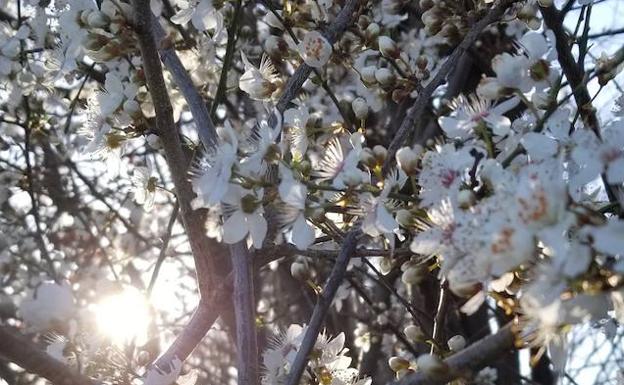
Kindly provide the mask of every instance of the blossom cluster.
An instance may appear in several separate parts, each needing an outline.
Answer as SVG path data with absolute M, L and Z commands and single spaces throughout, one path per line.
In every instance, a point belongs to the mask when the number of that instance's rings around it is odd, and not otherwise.
M 624 323 L 624 95 L 610 88 L 621 68 L 622 53 L 585 60 L 595 67 L 574 87 L 561 56 L 561 37 L 541 21 L 540 11 L 556 3 L 532 0 L 512 2 L 504 17 L 483 30 L 473 47 L 484 50 L 482 57 L 462 46 L 478 71 L 472 86 L 454 84 L 453 71 L 442 88 L 436 79 L 458 46 L 499 1 L 381 0 L 357 8 L 352 25 L 334 28 L 347 17 L 339 12 L 346 2 L 299 0 L 279 4 L 208 0 L 150 1 L 154 24 L 160 21 L 165 36 L 156 36 L 158 49 L 173 49 L 193 84 L 179 84 L 174 70 L 162 71 L 187 171 L 184 180 L 192 198 L 184 203 L 171 169 L 150 92 L 130 0 L 19 2 L 15 20 L 0 23 L 0 203 L 2 207 L 0 265 L 12 287 L 1 293 L 20 303 L 12 324 L 38 334 L 54 333 L 46 349 L 51 356 L 92 377 L 114 381 L 124 374 L 148 385 L 195 382 L 195 373 L 181 378 L 182 360 L 175 358 L 168 369 L 148 365 L 157 356 L 144 345 L 124 355 L 89 328 L 90 310 L 102 282 L 139 288 L 150 295 L 164 257 L 173 254 L 181 287 L 187 283 L 191 254 L 183 226 L 175 226 L 179 207 L 197 214 L 206 236 L 226 245 L 242 243 L 260 257 L 266 249 L 283 259 L 258 273 L 276 298 L 281 287 L 270 279 L 284 260 L 289 274 L 318 296 L 328 268 L 320 255 L 335 257 L 348 231 L 361 230 L 358 252 L 334 301 L 340 314 L 370 306 L 369 325 L 358 319 L 353 345 L 365 352 L 378 332 L 392 372 L 400 377 L 419 370 L 431 374 L 448 369 L 438 356 L 413 354 L 431 350 L 442 356 L 461 352 L 468 342 L 459 333 L 441 342 L 403 314 L 423 282 L 436 279 L 468 316 L 487 306 L 496 306 L 519 325 L 519 339 L 542 352 L 548 348 L 557 371 L 563 371 L 567 335 L 575 324 Z M 346 350 L 344 332 L 331 339 L 326 333 L 319 335 L 301 384 L 367 385 Z M 265 350 L 263 385 L 285 384 L 306 328 L 293 323 Z M 189 85 L 209 104 L 217 136 L 215 145 L 201 144 L 200 123 L 186 99 Z M 579 106 L 578 91 L 593 81 L 614 94 L 608 115 L 592 109 L 592 99 Z M 291 309 L 262 297 L 258 306 L 259 324 Z M 424 94 L 425 110 L 408 128 L 410 139 L 398 128 Z M 393 299 L 378 303 L 366 297 L 366 290 L 381 283 Z M 476 383 L 495 383 L 498 373 L 487 367 L 473 376 Z M 388 330 L 408 348 L 395 349 Z M 168 323 L 176 326 L 181 314 L 169 314 Z M 171 304 L 190 299 L 175 292 Z M 592 1 L 576 1 L 584 13 Z M 308 81 L 295 77 L 308 72 Z M 146 369 L 139 376 L 132 367 Z

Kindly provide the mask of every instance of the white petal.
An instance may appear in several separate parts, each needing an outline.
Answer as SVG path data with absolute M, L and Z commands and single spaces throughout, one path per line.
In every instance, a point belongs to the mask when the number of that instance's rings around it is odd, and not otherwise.
M 249 234 L 251 238 L 253 245 L 257 249 L 261 249 L 262 245 L 267 232 L 268 225 L 264 217 L 259 214 L 255 213 L 247 216 L 247 222 L 249 229 Z
M 376 212 L 376 225 L 379 230 L 384 233 L 391 233 L 395 231 L 399 226 L 396 221 L 388 211 L 382 204 L 378 204 Z
M 613 161 L 608 164 L 607 171 L 606 175 L 608 183 L 613 184 L 619 184 L 624 182 L 624 157 L 621 157 Z
M 294 223 L 292 229 L 292 241 L 299 250 L 305 250 L 311 245 L 312 245 L 315 239 L 315 235 L 313 227 L 308 224 L 303 214 L 301 214 Z
M 588 228 L 588 232 L 592 235 L 594 248 L 600 252 L 613 255 L 624 255 L 624 221 L 616 219 L 607 222 L 606 225 L 598 227 L 593 226 Z
M 181 10 L 173 16 L 171 18 L 171 22 L 175 24 L 185 25 L 186 24 L 190 21 L 195 11 L 193 7 L 188 7 L 190 8 L 183 9 Z
M 529 132 L 524 135 L 521 140 L 521 145 L 525 148 L 531 159 L 531 160 L 536 161 L 542 160 L 546 158 L 554 156 L 557 152 L 558 146 L 556 141 L 542 134 L 533 132 Z
M 248 231 L 248 226 L 243 211 L 237 210 L 227 219 L 223 225 L 223 241 L 229 244 L 233 244 L 240 241 L 247 235 Z
M 488 125 L 492 130 L 493 133 L 498 136 L 503 136 L 508 134 L 511 127 L 511 122 L 506 116 L 500 115 L 491 114 L 484 119 Z

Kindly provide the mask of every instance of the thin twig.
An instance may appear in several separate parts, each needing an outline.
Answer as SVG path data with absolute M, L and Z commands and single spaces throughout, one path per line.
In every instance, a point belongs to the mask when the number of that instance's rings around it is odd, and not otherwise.
M 154 48 L 158 48 L 160 55 L 162 61 L 172 75 L 175 82 L 187 102 L 196 126 L 200 140 L 206 149 L 212 149 L 217 143 L 217 136 L 215 128 L 208 111 L 205 102 L 195 87 L 190 76 L 178 56 L 174 49 L 164 42 L 166 36 L 165 32 L 157 18 L 150 13 L 142 16 L 151 18 L 143 22 L 147 25 L 150 25 L 153 32 Z M 158 57 L 152 53 L 151 55 Z
M 234 282 L 234 289 L 233 298 L 236 321 L 238 382 L 239 385 L 253 385 L 257 384 L 259 378 L 258 355 L 255 308 L 252 260 L 245 242 L 239 242 L 230 246 L 230 255 L 232 259 Z
M 394 157 L 398 149 L 403 145 L 430 102 L 434 92 L 445 80 L 447 76 L 455 67 L 460 58 L 465 54 L 486 27 L 499 19 L 503 15 L 510 5 L 519 0 L 499 0 L 482 19 L 475 24 L 466 35 L 463 40 L 453 51 L 442 65 L 434 77 L 418 95 L 406 117 L 404 119 L 388 149 L 388 153 L 383 168 L 384 174 L 387 174 L 394 161 Z
M 445 360 L 448 368 L 445 372 L 435 379 L 429 378 L 424 372 L 417 372 L 406 376 L 400 380 L 390 384 L 393 385 L 428 385 L 445 384 L 468 373 L 476 371 L 499 357 L 505 352 L 513 348 L 515 339 L 512 324 L 508 324 L 496 333 L 485 337 Z
M 4 357 L 10 361 L 15 363 L 27 371 L 47 379 L 55 384 L 72 385 L 95 385 L 97 382 L 75 371 L 68 366 L 57 360 L 44 351 L 39 349 L 31 340 L 14 332 L 6 326 L 0 326 L 0 356 Z
M 179 205 L 177 201 L 176 201 L 173 208 L 167 227 L 165 234 L 163 238 L 163 243 L 157 260 L 155 264 L 153 272 L 147 289 L 147 296 L 150 297 L 160 271 L 160 269 L 166 257 L 166 253 L 171 237 L 173 226 L 175 223 L 178 213 L 179 209 Z
M 306 329 L 304 337 L 290 370 L 286 385 L 296 385 L 298 384 L 308 362 L 310 353 L 314 347 L 317 338 L 335 295 L 345 275 L 347 267 L 357 245 L 357 238 L 360 233 L 360 229 L 352 229 L 345 237 L 341 251 L 314 308 L 310 321 Z
M 242 0 L 237 0 L 236 2 L 235 9 L 231 24 L 228 33 L 228 38 L 226 46 L 226 52 L 224 58 L 218 86 L 210 111 L 210 117 L 214 120 L 216 116 L 216 112 L 218 107 L 224 98 L 226 93 L 228 75 L 232 62 L 236 48 L 236 44 L 240 27 L 240 23 L 242 7 Z

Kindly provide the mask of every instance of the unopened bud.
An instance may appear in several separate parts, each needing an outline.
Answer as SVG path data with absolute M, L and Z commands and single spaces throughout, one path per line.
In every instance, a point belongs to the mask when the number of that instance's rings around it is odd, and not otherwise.
M 365 31 L 366 36 L 369 40 L 373 40 L 379 36 L 381 30 L 379 25 L 376 23 L 373 23 L 369 24 Z
M 384 275 L 388 274 L 392 269 L 393 267 L 393 263 L 391 259 L 387 257 L 385 257 L 381 260 L 380 265 L 380 272 Z
M 370 84 L 376 83 L 376 78 L 375 74 L 377 69 L 373 66 L 368 66 L 363 68 L 360 72 L 361 77 L 362 79 L 365 83 Z
M 146 139 L 148 145 L 152 148 L 157 150 L 161 148 L 162 146 L 161 140 L 160 139 L 157 135 L 153 134 L 149 134 Z
M 309 271 L 307 267 L 304 263 L 299 261 L 296 261 L 291 264 L 290 269 L 292 277 L 298 280 L 303 281 L 307 280 L 309 277 Z
M 411 324 L 404 328 L 404 333 L 409 340 L 413 342 L 419 342 L 424 340 L 424 334 L 422 330 L 419 326 Z
M 380 145 L 375 145 L 373 148 L 373 152 L 376 158 L 379 163 L 383 163 L 385 160 L 387 156 L 387 149 L 384 147 Z
M 123 104 L 123 110 L 129 115 L 133 117 L 141 111 L 140 106 L 138 102 L 137 101 L 133 99 L 128 99 L 130 100 L 126 100 Z
M 148 351 L 143 350 L 138 354 L 137 359 L 137 363 L 141 366 L 145 366 L 149 364 L 151 360 L 151 359 L 150 355 Z
M 409 147 L 402 147 L 396 152 L 395 156 L 397 163 L 402 170 L 408 175 L 413 175 L 417 172 L 419 153 L 413 149 Z
M 105 14 L 99 11 L 93 11 L 88 14 L 87 19 L 87 23 L 90 27 L 95 28 L 102 28 L 106 26 L 110 23 L 110 21 L 109 17 Z
M 385 57 L 391 59 L 397 59 L 400 55 L 400 50 L 394 40 L 386 36 L 380 36 L 378 40 L 378 44 L 380 53 Z
M 367 147 L 366 147 L 364 148 L 363 148 L 360 154 L 360 160 L 362 163 L 370 168 L 374 168 L 377 163 L 375 155 L 371 149 Z
M 388 364 L 391 369 L 395 372 L 398 372 L 409 368 L 410 364 L 409 361 L 403 358 L 395 356 L 393 356 L 388 360 Z
M 389 87 L 393 85 L 395 83 L 396 77 L 392 71 L 390 69 L 386 68 L 380 68 L 375 71 L 375 78 L 381 85 L 385 87 Z
M 401 209 L 397 211 L 395 220 L 402 226 L 405 227 L 410 227 L 413 223 L 413 217 L 412 213 L 408 210 L 404 209 Z
M 455 335 L 449 339 L 447 343 L 449 348 L 452 352 L 456 352 L 461 350 L 465 348 L 466 344 L 466 341 L 464 337 L 460 335 Z
M 359 97 L 355 99 L 354 99 L 351 104 L 353 111 L 357 119 L 362 120 L 366 119 L 366 118 L 368 114 L 368 106 L 364 98 Z
M 401 278 L 402 282 L 407 285 L 414 285 L 420 283 L 423 277 L 422 270 L 420 267 L 416 266 L 411 266 L 404 271 Z

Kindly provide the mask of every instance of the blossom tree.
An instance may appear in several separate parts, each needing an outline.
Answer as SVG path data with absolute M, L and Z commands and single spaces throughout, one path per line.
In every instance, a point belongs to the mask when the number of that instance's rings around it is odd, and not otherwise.
M 600 31 L 611 12 L 620 12 L 618 0 L 259 0 L 0 0 L 0 205 L 0 384 L 129 384 L 348 385 L 624 383 L 624 146 L 624 94 L 617 78 L 624 63 L 622 25 Z

